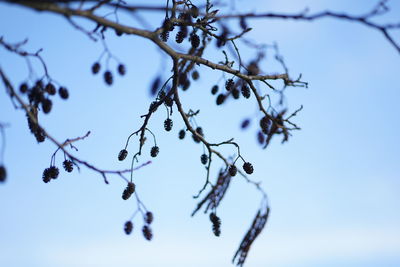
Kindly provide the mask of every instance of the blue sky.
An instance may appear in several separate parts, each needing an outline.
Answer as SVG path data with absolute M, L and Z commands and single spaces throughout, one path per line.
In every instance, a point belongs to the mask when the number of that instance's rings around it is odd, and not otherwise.
M 235 137 L 245 157 L 254 164 L 255 170 L 252 179 L 261 181 L 270 198 L 271 216 L 264 231 L 254 244 L 247 260 L 247 266 L 400 266 L 400 156 L 398 100 L 400 96 L 397 78 L 400 61 L 400 56 L 380 33 L 361 25 L 327 19 L 311 23 L 257 20 L 248 23 L 255 29 L 247 36 L 262 43 L 277 42 L 292 75 L 302 73 L 310 88 L 291 88 L 287 89 L 287 103 L 292 112 L 302 104 L 304 108 L 294 121 L 302 127 L 284 146 L 276 139 L 267 150 L 260 150 L 255 139 L 255 126 L 245 133 L 239 130 L 240 120 L 255 114 L 255 100 L 231 102 L 217 108 L 209 92 L 212 86 L 221 75 L 200 66 L 200 81 L 181 95 L 186 108 L 201 109 L 197 122 L 204 126 L 207 137 L 214 141 Z M 189 140 L 179 141 L 176 135 L 183 125 L 174 112 L 174 129 L 167 134 L 163 129 L 164 112 L 157 112 L 149 127 L 157 134 L 160 155 L 150 165 L 133 174 L 140 197 L 154 214 L 154 241 L 146 242 L 141 235 L 141 219 L 137 218 L 132 236 L 123 235 L 122 226 L 137 206 L 134 201 L 123 201 L 120 196 L 125 185 L 118 177 L 110 177 L 110 185 L 105 185 L 99 175 L 86 169 L 68 174 L 62 172 L 59 179 L 48 184 L 42 182 L 41 175 L 55 149 L 51 143 L 38 144 L 30 134 L 23 113 L 14 109 L 2 89 L 0 95 L 0 121 L 8 123 L 5 162 L 9 175 L 8 182 L 0 187 L 0 266 L 231 266 L 230 260 L 242 237 L 249 227 L 260 200 L 254 189 L 241 180 L 235 180 L 218 211 L 222 221 L 222 234 L 220 238 L 213 237 L 208 217 L 200 214 L 191 219 L 190 214 L 197 203 L 192 197 L 204 183 L 205 172 L 199 161 L 203 149 Z M 100 76 L 91 76 L 90 67 L 103 50 L 101 44 L 92 42 L 83 34 L 72 28 L 64 18 L 0 4 L 0 35 L 11 42 L 29 38 L 27 49 L 36 50 L 40 48 L 53 77 L 69 88 L 71 96 L 68 101 L 57 100 L 51 114 L 42 118 L 47 130 L 60 140 L 83 135 L 90 129 L 90 138 L 76 144 L 80 157 L 106 169 L 123 169 L 129 167 L 127 162 L 118 162 L 116 156 L 130 133 L 140 127 L 141 119 L 151 101 L 148 92 L 149 85 L 160 69 L 168 69 L 170 64 L 151 42 L 135 37 L 118 38 L 108 32 L 108 47 L 127 67 L 127 77 L 116 77 L 113 87 L 107 87 Z M 376 1 L 288 1 L 256 1 L 242 10 L 295 12 L 310 6 L 312 12 L 328 9 L 359 14 L 369 10 Z M 24 60 L 0 49 L 0 65 L 16 85 L 28 76 Z M 392 1 L 393 12 L 387 16 L 394 19 L 400 8 L 398 2 Z M 162 20 L 161 14 L 151 14 L 147 19 L 153 23 Z M 264 67 L 272 72 L 279 71 L 270 60 Z M 210 57 L 220 60 L 221 54 L 210 53 Z M 129 149 L 135 150 L 138 143 L 132 142 Z M 217 161 L 214 168 L 215 175 L 221 164 Z M 254 55 L 244 50 L 244 56 L 248 58 Z M 56 158 L 59 165 L 62 161 L 62 154 Z M 141 160 L 146 161 L 151 157 L 144 155 Z M 236 1 L 241 8 L 245 1 Z M 227 148 L 225 153 L 235 153 Z

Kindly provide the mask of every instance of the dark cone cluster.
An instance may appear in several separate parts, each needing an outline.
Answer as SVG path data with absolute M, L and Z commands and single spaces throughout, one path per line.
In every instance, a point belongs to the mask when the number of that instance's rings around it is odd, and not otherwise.
M 200 158 L 201 159 L 201 163 L 204 165 L 206 165 L 208 161 L 208 156 L 206 154 L 202 154 Z
M 241 90 L 241 94 L 242 92 L 243 97 L 248 98 L 250 98 L 251 94 L 250 89 L 247 85 L 243 84 L 245 85 L 242 85 Z
M 46 168 L 43 172 L 42 178 L 43 182 L 47 183 L 50 182 L 51 178 L 50 173 L 50 168 Z
M 142 229 L 143 235 L 144 236 L 146 240 L 150 241 L 151 240 L 153 236 L 151 228 L 147 225 L 144 225 Z
M 259 124 L 261 129 L 264 134 L 268 134 L 269 130 L 270 123 L 271 123 L 269 118 L 266 116 L 261 119 Z
M 217 93 L 219 88 L 218 89 L 218 85 L 214 85 L 211 90 L 211 94 L 214 95 Z
M 228 79 L 225 84 L 225 87 L 227 91 L 228 91 L 232 90 L 234 86 L 234 82 L 233 79 Z
M 0 165 L 0 182 L 5 182 L 7 177 L 7 175 L 6 168 L 2 165 Z
M 96 62 L 92 65 L 91 70 L 93 74 L 96 74 L 100 71 L 101 67 L 100 63 L 98 62 Z
M 59 169 L 55 166 L 51 166 L 48 171 L 49 171 L 49 174 L 52 179 L 57 179 L 59 174 Z
M 126 149 L 122 149 L 119 153 L 118 155 L 118 159 L 119 161 L 123 161 L 127 156 L 128 155 L 128 151 Z
M 229 175 L 233 177 L 234 176 L 236 176 L 237 172 L 237 167 L 234 165 L 230 165 L 228 169 L 229 173 Z
M 67 89 L 68 88 L 62 87 L 60 87 L 58 92 L 60 97 L 65 100 L 69 98 L 69 93 Z
M 56 94 L 56 90 L 55 86 L 51 83 L 48 83 L 45 88 L 45 91 L 50 95 L 54 95 Z
M 127 221 L 124 226 L 124 230 L 127 235 L 131 234 L 131 233 L 133 229 L 133 223 L 131 221 Z
M 245 162 L 243 165 L 243 170 L 248 174 L 252 174 L 254 170 L 253 165 L 249 162 Z
M 42 109 L 45 114 L 51 113 L 50 112 L 52 108 L 52 101 L 50 99 L 46 98 L 44 99 L 43 99 L 41 103 L 42 105 Z
M 212 223 L 212 229 L 215 236 L 220 236 L 221 232 L 220 229 L 221 223 L 220 219 L 214 212 L 210 213 L 210 220 Z
M 182 31 L 178 31 L 176 35 L 175 41 L 178 43 L 182 43 L 184 39 L 186 36 L 186 34 Z
M 164 122 L 164 129 L 167 131 L 171 131 L 173 125 L 173 121 L 171 119 L 167 118 Z
M 147 224 L 151 224 L 153 221 L 154 220 L 153 213 L 148 211 L 147 213 L 146 211 L 145 217 L 145 221 Z
M 202 127 L 197 127 L 196 129 L 196 133 L 201 136 L 204 137 L 204 135 Z M 192 135 L 192 137 L 194 141 L 194 142 L 199 143 L 200 143 L 201 140 L 200 139 L 197 135 Z
M 119 64 L 117 68 L 118 73 L 122 76 L 126 74 L 126 69 L 125 65 L 121 64 Z
M 131 196 L 135 191 L 135 184 L 131 182 L 129 182 L 127 186 L 123 192 L 122 197 L 122 199 L 126 200 L 130 198 Z
M 103 77 L 106 84 L 110 86 L 111 84 L 112 86 L 113 80 L 113 76 L 111 72 L 110 71 L 106 71 L 105 73 L 104 71 L 104 75 Z
M 153 146 L 151 149 L 150 153 L 151 157 L 157 157 L 157 156 L 159 152 L 159 147 L 157 146 Z
M 186 133 L 185 130 L 181 129 L 183 130 L 180 130 L 178 136 L 180 140 L 181 138 L 181 140 L 185 138 Z
M 223 94 L 219 94 L 217 97 L 216 102 L 217 105 L 219 105 L 223 104 L 226 98 L 227 97 Z
M 190 36 L 190 41 L 193 48 L 195 48 L 199 47 L 200 43 L 200 39 L 198 35 L 194 33 L 193 32 Z
M 71 160 L 64 160 L 63 164 L 63 168 L 66 170 L 64 171 L 71 172 L 73 171 L 73 164 Z

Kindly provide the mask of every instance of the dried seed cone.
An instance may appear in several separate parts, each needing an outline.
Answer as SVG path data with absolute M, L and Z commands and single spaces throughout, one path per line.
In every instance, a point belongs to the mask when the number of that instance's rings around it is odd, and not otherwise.
M 167 118 L 164 122 L 164 127 L 166 131 L 171 131 L 173 125 L 173 121 L 171 119 Z
M 135 191 L 135 184 L 131 182 L 129 182 L 127 186 L 123 192 L 122 197 L 122 199 L 126 200 L 130 198 L 131 196 Z
M 227 91 L 231 91 L 229 90 L 233 89 L 234 85 L 234 83 L 233 79 L 228 79 L 225 84 L 225 87 Z
M 221 222 L 219 217 L 214 213 L 210 213 L 210 220 L 212 223 L 212 229 L 215 236 L 220 236 L 221 231 L 220 230 Z
M 153 213 L 148 211 L 147 213 L 146 211 L 145 217 L 145 221 L 147 224 L 151 224 L 153 221 L 154 220 Z
M 196 34 L 191 34 L 190 39 L 191 44 L 193 48 L 195 48 L 199 47 L 200 43 L 200 39 L 198 35 Z
M 126 149 L 122 149 L 119 153 L 118 155 L 118 159 L 119 161 L 123 161 L 127 156 L 128 155 L 128 151 Z
M 131 221 L 127 221 L 124 225 L 124 230 L 127 235 L 130 235 L 133 229 L 133 223 Z
M 253 165 L 249 162 L 245 162 L 243 165 L 243 170 L 248 174 L 252 174 L 254 170 Z
M 111 72 L 109 71 L 107 71 L 105 72 L 103 77 L 106 84 L 110 86 L 111 84 L 112 86 L 113 80 L 113 76 Z
M 68 90 L 64 87 L 60 87 L 58 92 L 60 97 L 65 100 L 69 98 L 69 94 Z
M 119 64 L 117 68 L 118 73 L 122 76 L 126 74 L 126 69 L 125 65 L 121 64 Z
M 242 92 L 243 97 L 248 98 L 250 98 L 251 94 L 250 89 L 247 85 L 242 85 L 241 90 L 241 94 Z
M 153 236 L 151 228 L 147 225 L 144 225 L 142 229 L 143 234 L 146 240 L 150 241 L 151 240 Z
M 178 136 L 180 140 L 181 138 L 181 140 L 185 138 L 186 133 L 185 130 L 181 129 L 183 130 L 180 130 Z
M 230 165 L 228 170 L 230 175 L 230 176 L 234 177 L 232 176 L 236 176 L 237 172 L 237 167 L 234 165 Z
M 182 31 L 178 31 L 176 35 L 175 40 L 177 43 L 182 43 L 184 39 L 186 36 L 185 36 L 186 34 Z
M 74 171 L 73 170 L 73 164 L 71 160 L 64 160 L 63 165 L 63 166 L 65 170 L 65 171 L 70 172 Z
M 206 154 L 202 154 L 200 160 L 201 158 L 201 163 L 204 165 L 206 165 L 208 161 L 208 156 Z
M 157 157 L 157 156 L 159 152 L 159 147 L 157 146 L 153 146 L 151 149 L 150 153 L 151 157 Z
M 100 70 L 101 66 L 99 62 L 95 62 L 92 66 L 91 69 L 93 74 L 97 74 Z
M 2 165 L 0 165 L 0 182 L 5 182 L 7 177 L 7 175 L 6 168 Z
M 51 178 L 50 173 L 50 168 L 46 168 L 43 172 L 42 178 L 43 182 L 47 183 L 50 182 Z
M 49 169 L 49 174 L 52 179 L 57 179 L 59 174 L 59 169 L 55 166 L 51 166 Z

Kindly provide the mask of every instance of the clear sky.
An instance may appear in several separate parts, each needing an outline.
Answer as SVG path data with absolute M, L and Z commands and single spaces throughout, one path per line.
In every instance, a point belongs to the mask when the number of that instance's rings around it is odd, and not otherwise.
M 219 141 L 234 137 L 241 146 L 242 153 L 256 167 L 252 179 L 261 181 L 270 198 L 271 215 L 266 227 L 251 249 L 245 266 L 400 266 L 400 201 L 399 82 L 400 54 L 385 40 L 381 33 L 361 25 L 329 19 L 311 23 L 283 21 L 253 20 L 248 24 L 255 29 L 247 36 L 261 43 L 277 42 L 292 75 L 303 74 L 303 79 L 309 82 L 309 88 L 288 88 L 286 99 L 291 112 L 303 104 L 304 108 L 293 121 L 302 127 L 284 146 L 276 138 L 267 150 L 260 149 L 255 139 L 256 119 L 249 131 L 239 131 L 241 119 L 255 115 L 255 99 L 228 102 L 222 107 L 216 107 L 209 90 L 222 75 L 200 66 L 200 80 L 182 95 L 185 108 L 201 109 L 197 122 L 203 126 L 210 141 Z M 240 179 L 235 180 L 217 212 L 222 219 L 222 234 L 219 239 L 213 235 L 208 217 L 201 214 L 189 217 L 197 203 L 192 197 L 204 184 L 205 172 L 198 159 L 204 150 L 189 139 L 180 142 L 176 136 L 183 125 L 175 111 L 173 131 L 166 133 L 163 129 L 164 111 L 157 112 L 149 126 L 156 134 L 161 153 L 152 163 L 134 174 L 139 194 L 148 209 L 154 213 L 153 240 L 149 243 L 141 236 L 141 218 L 136 218 L 133 234 L 127 237 L 123 232 L 123 224 L 137 207 L 134 201 L 123 201 L 120 196 L 126 184 L 117 177 L 110 177 L 110 184 L 106 185 L 98 174 L 83 168 L 70 174 L 61 171 L 60 178 L 48 184 L 42 182 L 41 175 L 56 147 L 50 143 L 38 144 L 29 132 L 23 112 L 14 109 L 2 86 L 0 93 L 0 122 L 8 123 L 4 162 L 9 174 L 7 183 L 0 185 L 0 266 L 62 267 L 67 266 L 229 266 L 233 254 L 256 213 L 260 199 L 253 188 Z M 141 126 L 140 115 L 145 114 L 151 99 L 147 92 L 152 80 L 162 69 L 166 78 L 171 63 L 148 41 L 129 36 L 118 39 L 112 32 L 107 33 L 109 49 L 127 66 L 127 77 L 116 77 L 113 87 L 105 86 L 101 76 L 93 76 L 89 69 L 103 51 L 101 43 L 94 43 L 70 25 L 64 18 L 45 13 L 40 13 L 0 3 L 0 35 L 12 43 L 28 38 L 27 50 L 44 49 L 42 55 L 48 64 L 50 75 L 70 89 L 69 101 L 56 100 L 51 115 L 41 117 L 47 130 L 61 141 L 91 132 L 90 137 L 76 144 L 79 157 L 105 169 L 129 169 L 129 162 L 118 162 L 117 155 L 129 134 Z M 248 11 L 298 12 L 308 6 L 312 12 L 328 9 L 362 14 L 371 9 L 376 1 L 314 0 L 259 1 L 236 1 L 240 10 Z M 0 65 L 16 86 L 25 79 L 28 73 L 23 59 L 0 49 Z M 393 12 L 387 15 L 387 22 L 393 22 L 400 10 L 399 1 L 390 1 Z M 152 14 L 145 17 L 153 26 L 162 21 L 162 14 Z M 272 56 L 268 54 L 265 68 L 275 72 Z M 211 52 L 210 59 L 223 60 L 221 54 Z M 244 58 L 255 56 L 243 48 Z M 143 155 L 141 162 L 149 161 L 150 155 Z M 59 166 L 63 159 L 60 153 L 56 159 Z M 130 145 L 132 151 L 136 149 L 137 141 Z M 214 176 L 220 166 L 218 161 L 214 169 Z

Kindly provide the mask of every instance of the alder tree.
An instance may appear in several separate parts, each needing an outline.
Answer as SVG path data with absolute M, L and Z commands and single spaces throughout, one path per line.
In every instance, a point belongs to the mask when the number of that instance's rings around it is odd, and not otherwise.
M 293 87 L 308 87 L 307 83 L 299 73 L 290 73 L 276 44 L 260 44 L 246 38 L 251 29 L 248 23 L 252 20 L 278 20 L 317 21 L 326 18 L 360 24 L 378 33 L 400 54 L 400 46 L 393 37 L 393 33 L 400 28 L 400 22 L 378 23 L 376 17 L 383 17 L 390 12 L 390 1 L 377 1 L 368 13 L 360 15 L 327 11 L 312 13 L 306 9 L 296 13 L 274 13 L 240 12 L 234 8 L 235 1 L 211 1 L 171 0 L 159 1 L 159 5 L 139 4 L 135 1 L 112 0 L 92 1 L 35 1 L 3 0 L 1 5 L 15 5 L 36 11 L 38 21 L 43 11 L 59 15 L 72 27 L 88 37 L 87 41 L 104 47 L 103 53 L 88 69 L 87 75 L 101 76 L 107 86 L 113 87 L 116 79 L 129 75 L 130 63 L 115 58 L 119 51 L 113 51 L 107 44 L 108 38 L 117 36 L 121 38 L 132 35 L 140 37 L 155 45 L 170 61 L 172 67 L 153 79 L 150 91 L 152 98 L 147 110 L 140 114 L 142 123 L 126 135 L 126 140 L 120 140 L 124 145 L 116 157 L 121 163 L 121 170 L 106 170 L 81 157 L 75 148 L 75 144 L 91 137 L 89 131 L 77 137 L 73 136 L 64 141 L 47 130 L 41 118 L 51 115 L 55 97 L 67 101 L 71 94 L 79 97 L 79 90 L 73 90 L 63 83 L 63 77 L 53 77 L 42 51 L 46 49 L 46 43 L 37 51 L 26 51 L 27 39 L 16 43 L 8 41 L 7 36 L 0 36 L 0 47 L 15 55 L 15 60 L 25 60 L 28 67 L 27 78 L 22 81 L 12 81 L 7 74 L 15 70 L 7 68 L 7 62 L 1 62 L 0 73 L 3 86 L 16 112 L 23 113 L 34 142 L 55 144 L 55 150 L 51 156 L 51 163 L 38 176 L 45 183 L 56 183 L 62 168 L 68 173 L 80 168 L 86 168 L 96 173 L 108 184 L 113 179 L 123 179 L 126 183 L 120 194 L 123 199 L 136 202 L 137 206 L 129 220 L 121 219 L 125 233 L 130 235 L 135 224 L 139 225 L 145 238 L 150 241 L 153 236 L 152 225 L 153 215 L 138 196 L 137 182 L 133 174 L 136 170 L 147 166 L 152 158 L 156 158 L 160 151 L 155 138 L 165 133 L 152 131 L 149 125 L 155 113 L 168 111 L 163 125 L 166 132 L 171 131 L 180 119 L 186 127 L 177 130 L 177 140 L 186 138 L 193 141 L 193 146 L 202 146 L 204 151 L 199 160 L 205 170 L 204 184 L 194 197 L 198 202 L 191 216 L 202 210 L 210 218 L 213 234 L 218 237 L 221 232 L 221 220 L 218 215 L 219 205 L 235 179 L 243 179 L 260 193 L 261 204 L 231 261 L 238 266 L 243 265 L 253 243 L 266 225 L 270 210 L 266 193 L 257 180 L 252 177 L 255 166 L 248 160 L 249 156 L 241 153 L 240 146 L 228 132 L 225 140 L 218 140 L 207 134 L 207 127 L 197 123 L 196 119 L 201 118 L 201 112 L 192 109 L 181 100 L 182 91 L 190 96 L 190 90 L 202 74 L 199 67 L 208 68 L 221 74 L 221 79 L 215 81 L 215 85 L 203 92 L 222 108 L 226 101 L 254 101 L 259 114 L 250 119 L 258 122 L 257 139 L 261 149 L 267 149 L 271 142 L 287 142 L 300 127 L 295 121 L 295 117 L 301 114 L 302 107 L 287 107 L 284 100 L 286 91 Z M 4 184 L 8 178 L 4 158 L 5 134 L 9 122 L 1 122 L 0 127 L 2 138 L 0 160 L 0 182 Z M 142 14 L 152 12 L 158 16 L 157 27 L 153 27 L 146 23 Z M 266 69 L 264 61 L 275 60 L 280 69 Z M 134 26 L 120 14 L 128 14 L 140 27 Z M 249 128 L 250 118 L 241 121 L 241 129 Z M 254 57 L 246 58 L 241 55 L 243 50 L 251 51 Z M 221 56 L 217 58 L 207 57 L 207 51 L 213 51 Z M 92 26 L 82 25 L 77 19 L 86 19 Z M 221 147 L 229 147 L 232 153 L 226 154 L 221 151 Z M 211 166 L 217 164 L 220 168 L 219 172 L 213 172 Z M 56 155 L 62 155 L 63 161 L 56 161 Z M 129 145 L 137 142 L 137 151 Z M 267 58 L 266 53 L 275 55 Z M 207 117 L 200 120 L 207 122 Z

